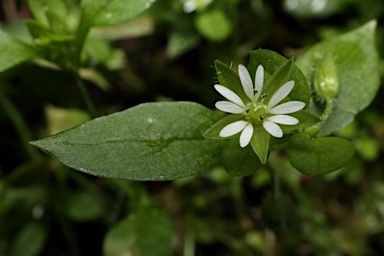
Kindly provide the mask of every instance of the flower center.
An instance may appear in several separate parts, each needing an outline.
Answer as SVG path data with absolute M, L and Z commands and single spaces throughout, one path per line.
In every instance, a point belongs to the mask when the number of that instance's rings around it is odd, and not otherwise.
M 246 119 L 256 123 L 260 123 L 265 117 L 266 111 L 266 106 L 263 104 L 254 104 L 256 103 L 252 104 L 247 112 L 246 117 Z

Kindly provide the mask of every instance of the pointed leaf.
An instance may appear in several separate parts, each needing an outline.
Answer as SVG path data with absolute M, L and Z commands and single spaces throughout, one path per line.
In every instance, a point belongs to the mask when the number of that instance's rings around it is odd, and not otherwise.
M 162 103 L 147 103 L 107 116 L 95 119 L 80 126 L 41 140 L 35 141 L 31 143 L 65 164 L 77 170 L 98 176 L 126 179 L 141 180 L 169 180 L 193 175 L 209 169 L 220 163 L 221 143 L 213 140 L 206 140 L 202 135 L 210 126 L 221 117 L 199 104 L 188 102 L 164 102 Z

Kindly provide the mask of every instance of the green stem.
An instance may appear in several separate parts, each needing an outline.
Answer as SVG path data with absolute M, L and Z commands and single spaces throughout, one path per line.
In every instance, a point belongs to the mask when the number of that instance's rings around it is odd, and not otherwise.
M 277 211 L 279 212 L 280 221 L 282 229 L 285 230 L 287 229 L 287 225 L 285 216 L 281 213 L 283 212 L 282 207 L 283 207 L 280 202 L 281 202 L 280 197 L 280 182 L 277 174 L 273 166 L 268 162 L 267 161 L 266 167 L 268 170 L 271 176 L 273 184 L 273 197 L 276 202 Z
M 266 164 L 266 167 L 269 172 L 270 173 L 273 184 L 273 196 L 275 200 L 279 198 L 280 194 L 280 183 L 278 177 L 274 168 L 268 161 Z
M 88 110 L 93 118 L 97 117 L 97 113 L 93 103 L 89 94 L 84 84 L 77 71 L 73 71 L 76 83 L 79 88 L 79 89 L 86 104 Z
M 321 117 L 321 121 L 323 121 L 327 119 L 331 113 L 333 109 L 333 104 L 332 99 L 328 97 L 328 98 L 325 99 L 325 109 Z
M 0 103 L 8 116 L 11 120 L 22 142 L 24 147 L 30 158 L 34 159 L 38 159 L 38 154 L 35 148 L 27 144 L 31 141 L 32 141 L 32 137 L 20 113 L 10 99 L 6 96 L 2 90 L 0 90 Z

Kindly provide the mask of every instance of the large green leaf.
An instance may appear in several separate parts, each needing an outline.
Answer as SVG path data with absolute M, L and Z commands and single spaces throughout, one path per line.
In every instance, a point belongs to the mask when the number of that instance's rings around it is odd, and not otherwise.
M 161 103 L 147 103 L 107 116 L 95 119 L 75 128 L 44 139 L 31 143 L 65 164 L 80 171 L 99 176 L 138 180 L 169 180 L 193 175 L 216 166 L 220 163 L 221 141 L 205 140 L 202 135 L 212 124 L 219 120 L 220 116 L 208 109 L 196 103 L 186 102 L 165 102 Z
M 165 212 L 158 209 L 147 207 L 145 207 L 138 210 L 124 219 L 109 231 L 104 241 L 103 246 L 104 256 L 117 256 L 128 255 L 133 256 L 150 255 L 167 256 L 172 255 L 173 230 L 169 217 Z
M 98 26 L 117 25 L 127 21 L 135 17 L 142 12 L 151 6 L 151 4 L 156 0 L 82 0 L 81 5 L 83 13 L 83 21 L 89 26 Z
M 313 85 L 316 69 L 320 61 L 328 54 L 332 56 L 337 70 L 336 70 L 340 88 L 338 94 L 334 100 L 334 106 L 333 111 L 325 121 L 321 125 L 318 136 L 323 136 L 339 130 L 351 122 L 356 114 L 368 106 L 372 101 L 375 96 L 380 84 L 378 64 L 378 54 L 375 45 L 374 34 L 376 26 L 376 21 L 372 21 L 350 32 L 319 43 L 312 47 L 300 57 L 296 63 L 301 69 L 307 78 L 311 86 Z
M 30 46 L 19 41 L 10 35 L 0 29 L 0 72 L 13 67 L 23 62 L 33 59 L 36 55 L 34 49 Z

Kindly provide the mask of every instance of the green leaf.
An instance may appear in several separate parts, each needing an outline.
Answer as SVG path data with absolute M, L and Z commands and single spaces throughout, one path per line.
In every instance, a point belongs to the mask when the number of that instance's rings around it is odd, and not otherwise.
M 89 27 L 94 26 L 100 26 L 117 25 L 128 21 L 144 11 L 150 7 L 155 0 L 84 0 L 81 2 L 81 6 L 83 13 L 82 21 Z
M 254 125 L 254 132 L 250 142 L 255 153 L 256 153 L 260 160 L 262 164 L 265 164 L 267 160 L 269 147 L 270 134 L 260 125 Z
M 340 88 L 338 94 L 334 100 L 334 106 L 333 111 L 325 121 L 321 125 L 318 136 L 323 136 L 339 130 L 351 122 L 356 114 L 366 108 L 372 101 L 376 94 L 380 84 L 378 64 L 378 54 L 375 45 L 374 34 L 376 26 L 376 21 L 372 21 L 350 32 L 319 43 L 313 46 L 299 58 L 296 64 L 299 66 L 309 81 L 310 85 L 313 86 L 315 71 L 319 61 L 320 61 L 328 54 L 332 55 L 336 68 Z
M 191 176 L 220 164 L 221 143 L 213 140 L 205 140 L 202 134 L 215 122 L 221 117 L 211 110 L 196 103 L 186 102 L 163 102 L 161 103 L 147 103 L 107 116 L 95 119 L 75 128 L 41 140 L 35 141 L 31 143 L 65 164 L 77 170 L 98 176 L 126 179 L 141 180 L 170 180 L 183 177 Z
M 228 174 L 232 176 L 245 176 L 250 175 L 254 173 L 263 166 L 258 157 L 255 153 L 250 145 L 244 148 L 241 148 L 238 139 L 231 139 L 229 140 L 225 140 L 222 155 L 222 159 L 223 165 Z
M 259 65 L 263 65 L 265 73 L 265 87 L 269 87 L 272 86 L 272 81 L 269 83 L 268 78 L 276 72 L 280 73 L 279 74 L 279 80 L 273 87 L 275 88 L 270 92 L 274 92 L 276 90 L 275 86 L 279 87 L 284 84 L 279 84 L 285 80 L 284 74 L 288 72 L 290 74 L 287 80 L 295 80 L 295 85 L 288 97 L 292 102 L 292 100 L 301 101 L 306 103 L 305 109 L 309 107 L 310 97 L 310 91 L 306 77 L 296 65 L 293 65 L 284 57 L 275 52 L 269 50 L 259 49 L 261 50 L 250 51 L 250 59 L 248 69 L 251 75 L 252 79 L 254 79 L 254 75 L 258 66 Z
M 77 192 L 72 194 L 69 199 L 67 203 L 66 208 L 68 216 L 74 220 L 81 221 L 90 221 L 95 219 L 99 217 L 104 213 L 105 205 L 104 201 L 100 193 L 93 191 L 88 191 L 86 192 Z
M 36 19 L 47 28 L 50 27 L 51 31 L 52 31 L 58 34 L 69 32 L 68 31 L 67 21 L 68 17 L 67 8 L 62 0 L 48 0 L 50 1 L 42 0 L 28 0 L 28 3 Z
M 0 72 L 13 67 L 21 63 L 32 59 L 36 57 L 36 53 L 32 47 L 17 40 L 17 39 L 6 33 L 0 29 Z
M 128 255 L 132 256 L 151 255 L 156 251 L 155 255 L 164 256 L 172 255 L 173 229 L 169 218 L 165 212 L 154 208 L 145 207 L 130 215 L 115 226 L 108 232 L 103 244 L 103 251 L 105 256 L 115 256 Z
M 203 36 L 212 41 L 223 41 L 227 39 L 230 35 L 232 31 L 232 24 L 229 18 L 225 14 L 225 13 L 217 9 L 207 12 L 198 15 L 195 21 L 196 26 L 199 31 Z
M 32 222 L 24 226 L 20 226 L 22 227 L 20 231 L 16 236 L 13 242 L 9 255 L 12 256 L 32 256 L 39 255 L 46 241 L 46 232 L 41 224 Z
M 290 138 L 286 149 L 288 158 L 293 167 L 305 174 L 312 175 L 320 175 L 329 173 L 337 170 L 346 165 L 352 158 L 354 154 L 354 149 L 351 143 L 346 139 L 338 137 L 332 137 L 310 138 L 307 134 L 301 133 Z

